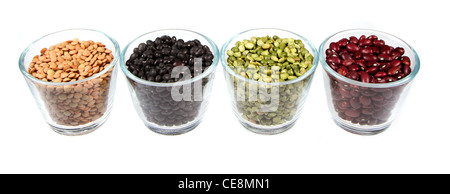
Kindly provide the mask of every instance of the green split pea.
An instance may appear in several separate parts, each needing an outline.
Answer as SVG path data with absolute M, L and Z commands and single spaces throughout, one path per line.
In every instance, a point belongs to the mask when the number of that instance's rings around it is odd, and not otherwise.
M 245 40 L 236 42 L 234 47 L 227 51 L 228 58 L 227 61 L 230 68 L 238 74 L 249 79 L 254 80 L 268 82 L 282 82 L 298 78 L 308 71 L 312 66 L 313 60 L 314 58 L 304 46 L 301 40 L 296 40 L 292 38 L 280 38 L 277 36 L 268 36 L 264 37 L 253 37 L 249 40 Z M 273 72 L 279 72 L 275 74 L 270 74 Z
M 305 47 L 302 41 L 291 38 L 282 38 L 276 36 L 253 37 L 249 40 L 245 40 L 236 42 L 234 47 L 227 51 L 228 58 L 227 61 L 230 68 L 239 75 L 248 79 L 266 83 L 283 82 L 296 79 L 306 73 L 312 67 L 314 58 Z M 265 84 L 260 85 L 247 82 L 244 89 L 237 87 L 238 78 L 233 79 L 236 96 L 236 106 L 242 118 L 255 124 L 264 125 L 280 125 L 292 120 L 297 112 L 303 99 L 302 94 L 306 87 L 310 77 L 300 81 L 288 84 L 283 84 L 274 86 Z M 255 88 L 260 89 L 264 89 L 268 91 L 264 93 L 259 92 L 258 96 L 255 100 L 255 93 L 251 93 Z M 268 95 L 275 91 L 278 95 Z M 277 103 L 273 103 L 274 99 Z

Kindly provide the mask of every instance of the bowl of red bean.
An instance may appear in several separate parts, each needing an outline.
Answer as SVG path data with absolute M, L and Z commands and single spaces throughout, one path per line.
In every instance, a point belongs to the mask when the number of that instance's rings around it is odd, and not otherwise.
M 390 126 L 399 111 L 404 98 L 406 97 L 412 81 L 417 74 L 420 68 L 420 63 L 419 58 L 415 50 L 404 41 L 390 34 L 380 31 L 365 29 L 353 29 L 339 32 L 332 35 L 322 42 L 319 49 L 319 59 L 324 70 L 323 76 L 329 109 L 333 119 L 338 126 L 350 132 L 361 135 L 373 135 L 381 133 Z

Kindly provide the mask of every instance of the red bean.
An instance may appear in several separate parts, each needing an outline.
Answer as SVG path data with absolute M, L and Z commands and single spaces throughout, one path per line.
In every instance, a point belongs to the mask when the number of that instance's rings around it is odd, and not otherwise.
M 365 90 L 361 92 L 362 95 L 370 97 L 376 95 L 376 92 L 369 90 Z
M 353 55 L 353 59 L 358 60 L 358 59 L 362 59 L 362 53 L 358 51 L 359 52 L 355 52 Z
M 350 36 L 352 37 L 349 37 L 349 42 L 355 44 L 357 44 L 359 40 L 358 39 L 358 38 L 354 36 Z
M 333 63 L 328 63 L 329 66 L 335 71 L 339 70 L 338 69 L 338 65 L 337 65 Z
M 333 56 L 331 57 L 330 57 L 327 59 L 327 63 L 334 63 L 336 65 L 340 65 L 342 61 L 339 57 Z
M 351 71 L 359 71 L 360 70 L 360 66 L 356 64 L 351 64 L 353 65 L 348 66 L 348 70 Z
M 377 56 L 370 54 L 368 55 L 363 55 L 363 59 L 367 61 L 367 62 L 372 61 L 377 61 L 378 60 Z
M 349 91 L 348 91 L 343 88 L 339 88 L 339 93 L 345 98 L 351 98 L 352 97 Z
M 378 57 L 379 60 L 382 61 L 392 61 L 392 56 L 388 54 L 379 54 Z
M 379 68 L 375 66 L 371 66 L 373 67 L 370 67 L 365 71 L 369 74 L 374 74 L 378 72 L 379 70 Z
M 372 42 L 374 46 L 376 46 L 380 47 L 384 45 L 385 45 L 385 41 L 383 40 L 373 40 Z
M 331 68 L 347 78 L 366 83 L 385 83 L 394 82 L 405 77 L 411 73 L 411 58 L 402 55 L 406 52 L 403 48 L 389 46 L 375 35 L 366 36 L 362 34 L 359 38 L 352 36 L 347 39 L 343 38 L 336 42 L 330 43 L 330 47 L 326 50 L 326 61 Z M 368 89 L 364 87 L 351 84 L 333 78 L 332 91 L 332 100 L 336 113 L 343 119 L 355 124 L 364 125 L 372 125 L 385 123 L 391 114 L 391 110 L 395 107 L 396 103 L 399 98 L 399 93 L 397 88 L 372 88 Z
M 401 47 L 397 47 L 393 50 L 400 53 L 400 55 L 403 55 L 405 52 L 404 48 Z
M 411 73 L 411 69 L 410 66 L 404 66 L 402 70 L 403 70 L 403 72 L 406 76 L 410 74 Z
M 389 46 L 385 45 L 383 47 L 382 45 L 379 49 L 380 54 L 390 54 L 391 53 L 390 48 Z
M 387 81 L 386 77 L 379 77 L 381 78 L 376 78 L 375 81 L 377 83 L 387 83 Z
M 399 73 L 396 78 L 398 79 L 396 80 L 399 80 L 407 76 L 405 73 Z
M 346 76 L 351 79 L 356 80 L 360 79 L 359 78 L 359 73 L 356 71 L 350 71 Z
M 343 38 L 336 43 L 341 47 L 345 47 L 347 44 L 349 40 L 347 38 Z
M 370 99 L 373 101 L 379 101 L 377 102 L 382 101 L 384 100 L 384 97 L 380 94 L 378 94 L 374 96 Z
M 349 71 L 348 70 L 345 66 L 341 66 L 337 71 L 338 73 L 344 76 L 346 76 Z
M 344 100 L 345 101 L 340 101 L 337 103 L 339 108 L 342 109 L 346 109 L 350 107 L 351 106 L 349 102 Z
M 396 60 L 391 61 L 391 66 L 393 67 L 397 66 L 401 66 L 401 61 L 396 59 Z
M 366 47 L 361 49 L 361 53 L 364 55 L 371 54 L 373 54 L 373 51 L 371 47 Z
M 345 115 L 351 117 L 355 118 L 360 116 L 360 110 L 356 109 L 350 109 L 345 111 Z
M 329 48 L 335 52 L 339 52 L 340 50 L 340 48 L 338 44 L 334 42 L 330 43 L 330 44 Z
M 366 66 L 370 67 L 374 66 L 375 67 L 381 66 L 380 65 L 378 62 L 374 61 L 371 61 L 367 62 Z
M 404 65 L 410 66 L 410 64 L 411 62 L 409 57 L 407 56 L 403 56 L 401 60 Z
M 383 71 L 381 71 L 377 72 L 374 76 L 376 78 L 380 78 L 388 76 L 387 75 L 387 73 Z
M 380 62 L 380 65 L 379 70 L 382 71 L 386 72 L 391 68 L 391 64 L 388 62 Z
M 352 108 L 357 109 L 361 108 L 361 104 L 358 98 L 354 97 L 349 101 L 349 102 Z
M 372 41 L 377 40 L 378 40 L 378 37 L 375 35 L 371 35 L 366 38 Z
M 360 81 L 367 83 L 371 82 L 370 81 L 370 77 L 368 73 L 364 71 L 360 71 L 358 72 L 360 77 Z
M 350 52 L 355 53 L 353 52 L 358 52 L 360 49 L 357 45 L 353 43 L 350 43 L 346 45 L 346 49 Z
M 340 57 L 344 60 L 348 59 L 352 59 L 352 57 L 347 51 L 345 52 L 340 52 Z
M 388 77 L 390 76 L 386 77 L 385 78 L 387 82 L 392 82 L 397 81 L 397 78 L 393 77 Z
M 332 55 L 334 51 L 333 51 L 330 49 L 326 49 L 326 53 L 325 51 L 326 55 L 327 56 Z
M 376 55 L 380 53 L 380 51 L 379 47 L 372 47 L 373 53 L 374 54 Z
M 360 93 L 358 89 L 352 89 L 350 93 L 353 97 L 359 97 L 360 95 Z
M 369 108 L 363 108 L 362 110 L 362 114 L 367 115 L 372 115 L 374 113 L 373 109 Z
M 394 76 L 397 75 L 400 71 L 401 67 L 399 66 L 394 66 L 396 67 L 392 67 L 388 70 L 387 74 L 390 76 Z
M 403 55 L 401 54 L 397 51 L 393 51 L 391 54 L 392 58 L 394 59 L 398 59 Z
M 361 59 L 355 59 L 355 62 L 357 65 L 364 66 L 365 68 L 366 64 L 365 60 Z
M 366 36 L 365 35 L 361 35 L 359 39 L 359 41 L 366 39 Z
M 355 63 L 356 62 L 352 59 L 346 59 L 342 61 L 342 65 L 347 66 L 347 67 Z
M 355 63 L 358 65 L 361 70 L 365 71 L 367 68 L 365 64 L 363 63 L 357 63 L 359 62 Z
M 366 96 L 360 96 L 359 99 L 362 105 L 366 105 L 367 106 L 371 104 L 372 102 L 371 98 Z
M 368 39 L 364 39 L 359 41 L 359 46 L 362 47 L 367 46 L 371 46 L 372 45 L 372 41 Z

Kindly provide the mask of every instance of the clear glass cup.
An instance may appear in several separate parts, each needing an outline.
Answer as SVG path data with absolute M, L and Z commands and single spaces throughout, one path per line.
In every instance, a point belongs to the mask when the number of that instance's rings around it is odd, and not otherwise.
M 339 32 L 330 36 L 321 43 L 319 50 L 319 55 L 323 70 L 324 84 L 330 113 L 335 123 L 343 129 L 355 134 L 364 135 L 373 135 L 381 133 L 389 127 L 398 113 L 414 78 L 417 74 L 420 68 L 420 63 L 418 55 L 412 47 L 402 40 L 390 34 L 379 31 L 367 29 L 353 29 Z M 405 52 L 403 56 L 408 56 L 411 61 L 411 73 L 405 77 L 397 81 L 385 83 L 366 83 L 353 80 L 341 75 L 332 69 L 326 62 L 326 52 L 331 42 L 336 42 L 343 38 L 348 38 L 352 36 L 359 38 L 362 34 L 367 37 L 371 35 L 376 35 L 380 39 L 384 40 L 386 45 L 404 48 Z
M 253 132 L 260 134 L 279 134 L 291 128 L 299 118 L 310 88 L 315 70 L 318 65 L 317 52 L 316 48 L 305 38 L 295 33 L 280 29 L 254 29 L 242 32 L 234 36 L 224 44 L 221 50 L 221 59 L 232 105 L 233 112 L 243 126 Z M 283 82 L 273 81 L 267 82 L 251 80 L 239 75 L 228 66 L 228 58 L 227 51 L 234 47 L 237 41 L 249 40 L 252 37 L 276 36 L 283 38 L 292 38 L 301 40 L 305 47 L 314 58 L 312 66 L 306 73 L 295 79 Z
M 219 51 L 215 43 L 207 37 L 197 32 L 181 29 L 166 29 L 151 32 L 141 35 L 129 43 L 122 52 L 121 62 L 120 66 L 127 79 L 129 89 L 136 111 L 147 128 L 157 133 L 167 135 L 176 135 L 183 134 L 192 130 L 200 124 L 207 109 L 214 79 L 216 67 L 217 67 Z M 149 81 L 140 78 L 131 73 L 126 66 L 126 62 L 133 53 L 133 51 L 141 43 L 146 43 L 147 40 L 153 40 L 164 35 L 174 36 L 178 39 L 182 39 L 186 41 L 198 39 L 204 45 L 208 46 L 214 56 L 213 63 L 199 75 L 189 79 L 171 83 L 161 83 Z M 196 58 L 194 67 L 202 68 L 202 58 Z
M 119 44 L 114 39 L 102 32 L 88 29 L 71 29 L 57 32 L 47 35 L 37 40 L 27 47 L 22 53 L 19 60 L 19 67 L 45 120 L 55 132 L 65 135 L 81 135 L 89 133 L 93 131 L 103 124 L 107 119 L 112 107 L 114 97 L 117 72 L 116 64 L 119 60 L 120 54 Z M 64 82 L 58 83 L 43 81 L 32 76 L 28 71 L 29 65 L 32 61 L 34 56 L 40 55 L 42 49 L 66 41 L 75 39 L 76 37 L 81 41 L 86 41 L 90 40 L 104 44 L 107 49 L 111 50 L 114 57 L 113 61 L 102 71 L 82 80 L 71 82 Z

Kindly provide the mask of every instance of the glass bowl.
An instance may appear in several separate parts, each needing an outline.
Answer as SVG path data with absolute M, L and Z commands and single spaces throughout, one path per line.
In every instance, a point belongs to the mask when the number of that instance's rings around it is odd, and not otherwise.
M 234 36 L 224 44 L 221 50 L 221 60 L 225 76 L 232 105 L 233 112 L 243 126 L 253 132 L 260 134 L 279 134 L 291 128 L 299 118 L 310 88 L 315 70 L 318 65 L 317 52 L 316 48 L 305 38 L 295 33 L 280 29 L 264 28 L 244 31 Z M 292 38 L 296 40 L 301 40 L 307 50 L 314 58 L 310 68 L 306 73 L 297 78 L 287 81 L 280 82 L 273 79 L 267 82 L 249 79 L 237 73 L 229 67 L 228 60 L 229 56 L 226 52 L 235 47 L 237 41 L 249 40 L 253 37 L 257 37 L 276 36 L 280 38 Z
M 372 135 L 380 133 L 387 129 L 391 124 L 400 110 L 401 105 L 405 98 L 413 80 L 419 71 L 420 67 L 419 57 L 413 48 L 404 41 L 390 34 L 376 30 L 366 29 L 352 29 L 339 32 L 330 36 L 321 43 L 319 50 L 319 56 L 323 69 L 324 84 L 330 113 L 335 123 L 342 128 L 353 133 L 363 135 Z M 397 81 L 382 83 L 366 83 L 350 79 L 334 71 L 326 62 L 326 50 L 330 47 L 330 43 L 339 41 L 343 38 L 347 38 L 354 36 L 358 38 L 363 35 L 368 36 L 375 35 L 380 39 L 384 40 L 386 45 L 394 47 L 402 47 L 405 51 L 403 56 L 408 56 L 411 61 L 411 73 L 405 77 Z
M 181 29 L 164 29 L 143 34 L 132 41 L 126 46 L 122 53 L 121 62 L 120 66 L 127 79 L 130 92 L 136 111 L 147 128 L 157 133 L 167 135 L 176 135 L 185 133 L 190 131 L 200 124 L 207 109 L 214 79 L 216 67 L 217 67 L 219 52 L 215 43 L 207 37 L 199 33 L 193 31 Z M 140 43 L 146 43 L 147 40 L 153 40 L 164 35 L 174 36 L 178 39 L 182 39 L 186 41 L 198 39 L 203 45 L 207 45 L 210 49 L 214 57 L 212 64 L 199 75 L 187 80 L 181 80 L 171 83 L 163 83 L 148 81 L 140 78 L 131 73 L 126 66 L 126 62 L 133 53 L 133 50 L 138 47 Z M 199 64 L 203 61 L 200 58 Z
M 107 120 L 112 107 L 114 97 L 117 71 L 116 64 L 119 60 L 120 54 L 119 44 L 114 39 L 102 32 L 88 29 L 71 29 L 57 32 L 47 35 L 35 41 L 26 48 L 22 53 L 19 60 L 19 67 L 45 120 L 55 132 L 65 135 L 81 135 L 89 133 L 96 129 Z M 28 71 L 29 66 L 35 56 L 41 54 L 41 49 L 66 41 L 75 39 L 76 38 L 82 41 L 91 41 L 103 43 L 107 49 L 111 50 L 114 57 L 113 61 L 101 71 L 87 78 L 77 81 L 56 83 L 41 80 L 32 76 Z

